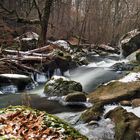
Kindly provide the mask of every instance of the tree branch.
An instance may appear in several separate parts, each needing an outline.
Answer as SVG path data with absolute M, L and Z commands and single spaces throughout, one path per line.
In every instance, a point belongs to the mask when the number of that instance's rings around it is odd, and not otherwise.
M 39 19 L 41 22 L 42 18 L 42 15 L 37 2 L 38 1 L 34 0 L 33 1 L 38 12 Z
M 0 7 L 5 11 L 10 14 L 13 14 L 14 12 L 14 10 L 11 10 L 11 11 L 8 9 L 0 2 Z
M 17 17 L 17 22 L 28 24 L 40 24 L 40 20 L 37 19 L 31 20 L 26 19 L 21 17 Z

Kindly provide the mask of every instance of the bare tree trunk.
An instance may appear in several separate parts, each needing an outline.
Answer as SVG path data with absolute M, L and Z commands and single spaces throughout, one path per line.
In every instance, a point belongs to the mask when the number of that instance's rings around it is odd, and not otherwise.
M 47 34 L 49 19 L 51 10 L 52 4 L 54 0 L 46 0 L 45 5 L 44 12 L 41 22 L 41 28 L 40 43 L 41 47 L 43 44 L 43 47 L 46 43 L 47 39 Z

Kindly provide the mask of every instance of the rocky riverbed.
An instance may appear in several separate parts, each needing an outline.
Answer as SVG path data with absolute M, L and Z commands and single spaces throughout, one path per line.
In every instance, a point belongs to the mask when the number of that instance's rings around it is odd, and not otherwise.
M 1 108 L 6 107 L 10 105 L 24 105 L 51 113 L 63 119 L 74 127 L 82 134 L 89 138 L 91 140 L 96 139 L 103 140 L 107 139 L 112 140 L 124 139 L 133 140 L 139 140 L 140 136 L 140 116 L 138 112 L 140 111 L 139 104 L 140 106 L 140 70 L 139 51 L 137 47 L 136 52 L 130 49 L 129 52 L 130 55 L 124 59 L 120 59 L 119 55 L 106 52 L 104 53 L 100 51 L 100 54 L 93 52 L 87 53 L 87 59 L 90 64 L 83 65 L 64 72 L 62 77 L 62 71 L 57 67 L 53 73 L 55 76 L 51 77 L 43 73 L 41 74 L 37 73 L 35 77 L 31 80 L 34 76 L 28 77 L 21 75 L 1 75 L 1 85 L 0 106 Z M 121 49 L 125 48 L 123 51 L 125 54 L 126 48 L 131 46 L 123 44 L 127 43 L 128 44 L 131 39 L 126 39 L 126 41 L 122 41 L 125 37 L 120 40 L 122 44 Z M 7 83 L 10 85 L 3 86 L 2 81 L 3 78 L 9 79 Z M 138 34 L 131 36 L 132 38 L 139 35 L 139 32 Z M 30 90 L 30 86 L 35 89 Z M 34 83 L 34 86 L 31 86 L 31 83 Z M 86 139 L 83 136 L 82 140 Z M 130 32 L 129 35 L 134 32 Z M 26 80 L 26 86 L 24 85 Z M 24 90 L 18 87 L 24 88 Z M 23 79 L 26 77 L 27 80 Z M 13 93 L 11 92 L 15 89 Z

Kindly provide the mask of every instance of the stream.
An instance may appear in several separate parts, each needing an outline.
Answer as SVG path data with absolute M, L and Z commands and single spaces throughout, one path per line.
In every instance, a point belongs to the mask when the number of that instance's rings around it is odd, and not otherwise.
M 81 104 L 73 105 L 67 105 L 63 104 L 57 100 L 48 100 L 48 99 L 43 93 L 44 84 L 47 80 L 47 78 L 42 75 L 37 75 L 37 82 L 41 83 L 32 90 L 27 90 L 23 92 L 18 93 L 6 94 L 1 94 L 0 97 L 0 108 L 9 106 L 10 105 L 28 105 L 32 107 L 37 109 L 46 111 L 49 113 L 54 114 L 68 122 L 72 125 L 83 134 L 87 136 L 90 140 L 103 140 L 101 139 L 113 140 L 114 138 L 114 125 L 111 121 L 110 119 L 106 119 L 102 118 L 99 122 L 94 124 L 95 125 L 88 124 L 84 124 L 81 122 L 77 122 L 80 115 L 84 110 L 90 106 L 90 103 Z M 99 86 L 112 80 L 114 80 L 122 77 L 125 73 L 126 72 L 115 71 L 110 68 L 113 64 L 124 61 L 126 60 L 120 60 L 118 55 L 112 55 L 104 57 L 99 56 L 97 55 L 91 54 L 87 57 L 91 63 L 88 65 L 79 67 L 73 70 L 71 70 L 65 73 L 65 76 L 82 84 L 84 92 L 89 93 L 93 91 Z M 105 112 L 110 109 L 107 109 L 111 107 L 105 107 Z M 59 75 L 59 72 L 55 74 Z M 13 90 L 12 86 L 10 90 Z

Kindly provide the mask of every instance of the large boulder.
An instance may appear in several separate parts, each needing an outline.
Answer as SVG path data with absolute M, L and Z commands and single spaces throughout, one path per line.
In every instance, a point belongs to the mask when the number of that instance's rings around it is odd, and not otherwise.
M 128 59 L 130 61 L 139 61 L 140 63 L 139 53 L 140 55 L 140 49 L 132 53 L 128 56 L 125 58 Z
M 15 41 L 19 44 L 20 48 L 20 50 L 25 51 L 31 50 L 36 48 L 37 46 L 38 41 L 39 37 L 39 35 L 33 32 L 27 32 L 23 34 L 15 39 Z
M 115 125 L 115 140 L 138 140 L 140 137 L 140 118 L 135 115 L 132 113 L 128 112 L 124 109 L 122 107 L 118 107 L 113 110 L 109 111 L 105 116 L 105 118 L 109 118 L 114 121 Z
M 28 139 L 49 140 L 49 139 L 54 140 L 58 140 L 62 139 L 69 140 L 88 140 L 88 138 L 87 138 L 81 134 L 76 130 L 72 127 L 57 117 L 55 116 L 42 111 L 37 110 L 23 106 L 11 106 L 7 108 L 5 108 L 0 110 L 0 127 L 1 129 L 0 134 L 0 138 L 1 140 L 10 139 L 15 140 Z
M 19 91 L 23 90 L 29 86 L 32 85 L 33 81 L 31 78 L 31 77 L 25 75 L 15 74 L 0 74 L 0 87 L 1 91 L 3 91 L 5 87 L 6 89 L 7 86 L 14 85 L 12 86 L 16 88 L 17 86 L 17 92 L 19 89 Z
M 121 55 L 124 57 L 126 57 L 137 50 L 140 49 L 140 30 L 136 29 L 134 30 L 130 32 L 129 32 L 123 36 L 120 40 L 120 44 L 119 44 L 121 51 Z
M 126 100 L 134 99 L 135 98 L 139 98 L 140 96 L 139 91 L 140 93 L 140 83 L 139 76 L 140 78 L 140 73 L 131 73 L 129 74 L 123 78 L 117 81 L 113 81 L 98 88 L 92 93 L 88 96 L 91 102 L 103 102 L 107 104 L 121 101 Z
M 105 85 L 103 85 L 99 87 L 92 93 L 87 96 L 88 97 L 90 102 L 94 104 L 93 105 L 90 109 L 87 109 L 81 116 L 81 120 L 85 122 L 89 122 L 93 120 L 99 120 L 103 114 L 104 109 L 104 105 L 109 104 L 119 103 L 120 102 L 126 100 L 128 101 L 134 99 L 140 98 L 140 93 L 139 95 L 140 89 L 139 73 L 138 74 L 134 73 L 132 73 L 123 78 L 118 81 L 111 82 Z
M 44 93 L 48 96 L 64 96 L 69 94 L 70 93 L 77 91 L 82 92 L 82 85 L 80 83 L 73 81 L 70 80 L 64 77 L 60 76 L 53 76 L 46 84 L 44 89 Z

